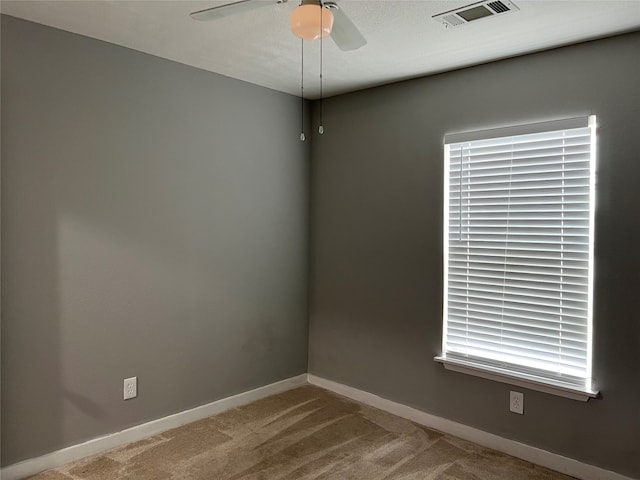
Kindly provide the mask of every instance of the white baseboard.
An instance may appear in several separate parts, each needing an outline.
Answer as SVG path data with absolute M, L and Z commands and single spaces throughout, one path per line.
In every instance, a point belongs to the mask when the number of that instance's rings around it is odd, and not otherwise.
M 584 480 L 635 480 L 629 477 L 534 447 L 498 436 L 454 421 L 449 420 L 409 407 L 361 390 L 309 374 L 308 379 L 309 383 L 414 422 L 419 424 L 475 443 L 559 472 Z
M 2 468 L 0 475 L 1 480 L 18 480 L 43 471 L 61 466 L 67 463 L 89 456 L 94 455 L 131 442 L 137 441 L 212 415 L 300 386 L 307 384 L 307 373 L 297 376 L 188 410 L 171 415 L 114 433 L 93 439 L 80 444 L 71 446 L 36 458 L 30 459 Z
M 1 469 L 0 476 L 1 480 L 18 480 L 52 468 L 115 448 L 218 413 L 309 383 L 425 426 L 525 460 L 583 480 L 635 480 L 629 477 L 534 447 L 511 440 L 403 405 L 367 392 L 313 375 L 303 374 L 198 407 L 145 423 L 125 430 L 100 437 L 35 458 L 26 460 Z

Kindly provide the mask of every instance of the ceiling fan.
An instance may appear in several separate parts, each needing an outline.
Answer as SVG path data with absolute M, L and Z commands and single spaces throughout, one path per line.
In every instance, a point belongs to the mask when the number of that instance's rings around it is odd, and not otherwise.
M 293 33 L 298 36 L 309 40 L 330 34 L 332 39 L 341 50 L 346 51 L 355 50 L 365 45 L 367 42 L 356 26 L 334 0 L 302 0 L 300 6 L 293 11 L 291 19 Z M 287 3 L 288 0 L 242 0 L 190 13 L 191 18 L 200 21 L 210 21 L 225 17 L 243 13 L 256 9 L 277 4 Z M 301 10 L 309 6 L 315 7 L 316 11 L 322 13 L 313 17 L 313 22 L 317 23 L 316 19 L 323 18 L 325 25 L 320 30 L 321 23 L 315 27 L 319 35 L 310 38 L 298 33 L 294 25 L 294 14 L 300 15 Z M 331 11 L 331 15 L 325 15 Z

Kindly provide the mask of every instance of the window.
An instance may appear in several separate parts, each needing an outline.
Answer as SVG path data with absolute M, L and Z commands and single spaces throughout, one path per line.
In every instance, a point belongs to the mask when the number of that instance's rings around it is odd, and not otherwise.
M 447 136 L 445 142 L 444 281 L 443 354 L 435 359 L 448 368 L 582 400 L 596 395 L 591 386 L 592 289 L 595 150 L 595 116 Z

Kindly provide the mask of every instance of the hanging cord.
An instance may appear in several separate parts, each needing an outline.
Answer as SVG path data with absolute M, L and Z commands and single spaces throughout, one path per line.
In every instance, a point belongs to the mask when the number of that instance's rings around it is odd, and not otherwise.
M 506 223 L 505 230 L 505 241 L 504 250 L 503 271 L 502 300 L 500 305 L 501 309 L 500 314 L 500 345 L 503 346 L 504 339 L 503 338 L 505 329 L 504 326 L 504 316 L 506 293 L 506 281 L 508 261 L 509 247 L 510 222 L 511 220 L 510 215 L 512 206 L 511 202 L 513 191 L 513 174 L 514 154 L 513 152 L 514 146 L 512 141 L 511 146 L 511 155 L 509 169 L 509 175 L 507 195 Z
M 321 8 L 320 9 L 320 89 L 319 112 L 319 127 L 318 131 L 321 136 L 324 132 L 323 123 L 323 112 L 322 108 L 323 98 L 323 41 L 324 37 L 323 22 L 323 8 L 325 8 L 321 0 L 320 4 Z
M 304 125 L 304 39 L 301 39 L 301 129 L 300 140 L 305 142 Z

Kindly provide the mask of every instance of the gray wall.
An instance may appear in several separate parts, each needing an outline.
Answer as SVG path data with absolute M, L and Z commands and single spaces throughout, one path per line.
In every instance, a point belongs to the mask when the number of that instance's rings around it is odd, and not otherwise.
M 8 464 L 305 372 L 307 367 L 308 146 L 298 141 L 300 99 L 102 42 L 2 16 L 2 447 L 2 465 Z M 138 375 L 139 398 L 122 401 L 122 378 Z
M 310 372 L 471 426 L 636 477 L 640 477 L 640 296 L 637 289 L 640 284 L 640 97 L 640 32 L 623 36 L 522 57 L 332 98 L 324 102 L 325 135 L 315 143 L 312 151 L 310 319 Z M 441 350 L 442 286 L 443 134 L 592 114 L 597 114 L 599 123 L 596 235 L 594 376 L 603 398 L 584 403 L 526 390 L 524 417 L 508 412 L 508 385 L 448 371 L 432 360 Z

